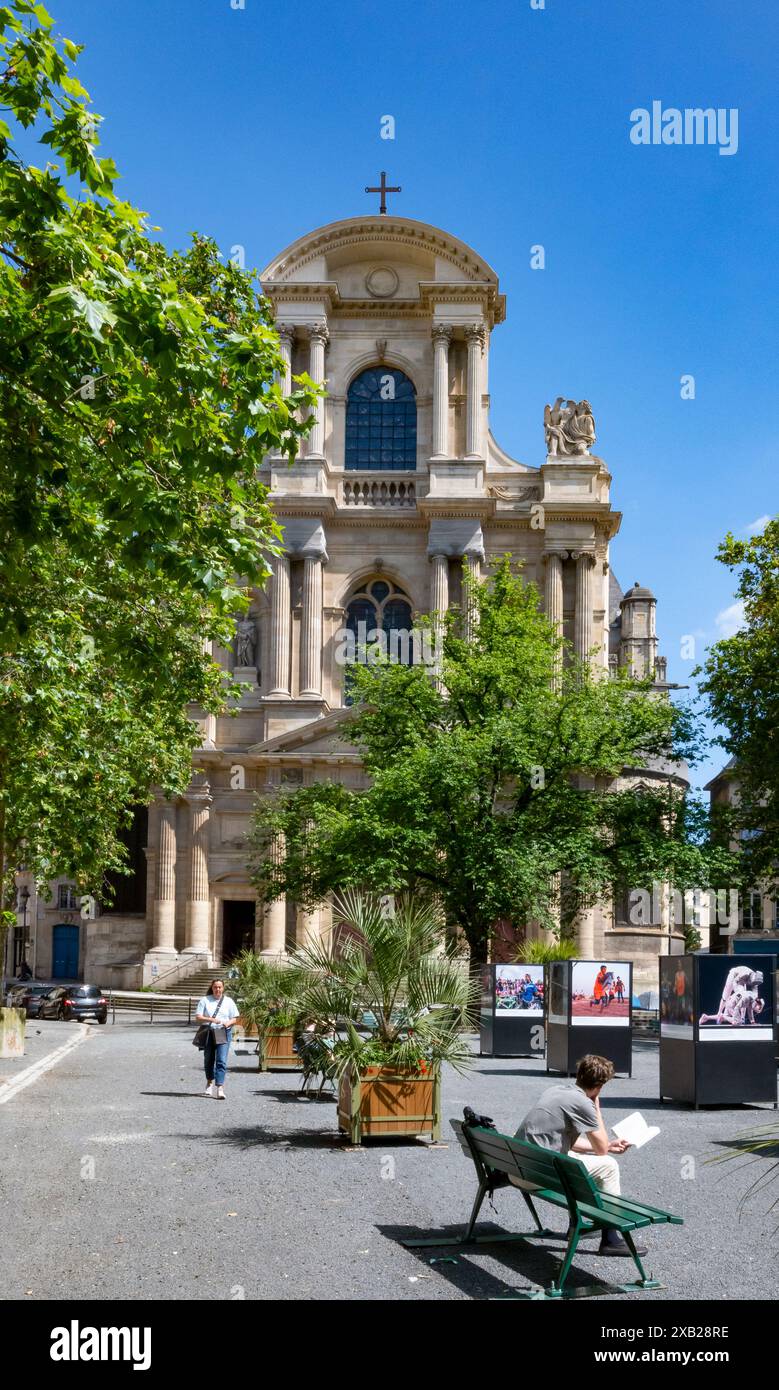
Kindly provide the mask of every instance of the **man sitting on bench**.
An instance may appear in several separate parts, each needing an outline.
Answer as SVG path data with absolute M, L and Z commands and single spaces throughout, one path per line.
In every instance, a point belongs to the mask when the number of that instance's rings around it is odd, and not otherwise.
M 521 1122 L 515 1138 L 563 1153 L 582 1162 L 598 1187 L 606 1194 L 620 1195 L 620 1179 L 618 1163 L 612 1155 L 623 1153 L 629 1145 L 623 1140 L 609 1139 L 600 1108 L 599 1098 L 601 1089 L 614 1076 L 614 1067 L 609 1060 L 590 1053 L 578 1062 L 575 1084 L 559 1082 L 545 1090 Z M 600 1255 L 633 1257 L 624 1239 L 616 1230 L 602 1231 Z M 647 1249 L 637 1247 L 639 1255 L 645 1254 Z

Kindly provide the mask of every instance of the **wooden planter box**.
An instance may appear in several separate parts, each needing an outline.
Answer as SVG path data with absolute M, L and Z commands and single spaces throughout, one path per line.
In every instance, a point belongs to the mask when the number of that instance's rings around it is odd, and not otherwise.
M 293 1049 L 293 1031 L 291 1027 L 281 1029 L 268 1029 L 262 1039 L 260 1055 L 260 1070 L 300 1071 L 302 1068 L 299 1056 Z
M 428 1136 L 435 1140 L 440 1139 L 441 1123 L 440 1090 L 440 1068 L 421 1073 L 416 1070 L 374 1066 L 344 1074 L 340 1082 L 338 1101 L 338 1127 L 347 1134 L 351 1143 L 356 1144 L 369 1137 Z

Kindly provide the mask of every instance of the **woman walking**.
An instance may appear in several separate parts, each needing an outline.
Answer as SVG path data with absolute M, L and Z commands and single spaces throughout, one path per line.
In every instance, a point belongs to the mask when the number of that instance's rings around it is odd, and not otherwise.
M 233 1026 L 240 1015 L 234 1000 L 224 994 L 224 983 L 220 978 L 211 982 L 208 993 L 198 1001 L 196 1016 L 198 1023 L 206 1024 L 209 1028 L 204 1050 L 204 1066 L 207 1084 L 205 1096 L 213 1097 L 216 1089 L 216 1098 L 225 1100 L 224 1083 Z

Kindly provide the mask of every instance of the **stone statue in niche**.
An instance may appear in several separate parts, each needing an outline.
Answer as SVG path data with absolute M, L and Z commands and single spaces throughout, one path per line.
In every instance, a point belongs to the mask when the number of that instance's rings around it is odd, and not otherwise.
M 544 424 L 548 456 L 552 458 L 560 456 L 577 456 L 588 455 L 590 446 L 595 442 L 595 427 L 590 403 L 585 400 L 578 403 L 558 396 L 553 406 L 546 405 L 544 411 Z
M 235 644 L 236 666 L 241 667 L 255 667 L 256 637 L 256 624 L 250 617 L 246 616 L 239 619 L 236 626 L 236 640 Z

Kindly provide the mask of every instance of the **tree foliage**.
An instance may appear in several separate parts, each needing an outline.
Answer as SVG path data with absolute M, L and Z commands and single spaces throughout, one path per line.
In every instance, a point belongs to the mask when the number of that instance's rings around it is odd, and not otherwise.
M 99 119 L 71 68 L 81 49 L 68 39 L 58 39 L 44 6 L 19 0 L 0 9 L 0 521 L 0 880 L 7 898 L 20 862 L 41 878 L 64 873 L 97 891 L 104 872 L 122 864 L 118 833 L 133 801 L 146 801 L 154 783 L 171 792 L 185 788 L 198 732 L 186 705 L 223 709 L 230 691 L 206 644 L 231 641 L 234 617 L 247 607 L 246 585 L 262 584 L 280 537 L 256 469 L 268 451 L 294 457 L 317 391 L 304 377 L 286 399 L 278 382 L 282 363 L 268 307 L 251 276 L 222 261 L 214 241 L 195 235 L 188 251 L 170 252 L 150 235 L 145 215 L 115 194 L 116 166 L 98 153 Z M 37 139 L 49 161 L 38 166 L 24 156 Z
M 738 784 L 737 800 L 718 814 L 724 832 L 741 840 L 739 877 L 745 888 L 764 882 L 775 882 L 779 857 L 779 676 L 776 669 L 779 650 L 779 520 L 770 521 L 762 534 L 740 542 L 729 533 L 717 552 L 720 561 L 738 574 L 737 594 L 744 606 L 744 624 L 736 634 L 712 645 L 702 669 L 701 690 L 707 698 L 711 718 L 724 729 L 719 741 L 735 761 L 734 775 Z
M 349 735 L 361 753 L 371 786 L 358 792 L 337 783 L 319 783 L 258 801 L 255 826 L 255 882 L 268 898 L 283 892 L 309 907 L 332 891 L 352 886 L 380 892 L 408 889 L 440 898 L 451 928 L 462 929 L 474 960 L 483 959 L 495 924 L 502 918 L 523 929 L 532 921 L 568 936 L 577 915 L 620 884 L 638 889 L 669 878 L 676 887 L 709 886 L 711 873 L 723 869 L 729 857 L 708 845 L 708 828 L 702 807 L 686 803 L 673 779 L 621 779 L 622 771 L 696 755 L 699 738 L 690 712 L 650 693 L 649 682 L 595 677 L 568 652 L 560 680 L 554 678 L 563 644 L 540 610 L 538 593 L 503 560 L 488 581 L 471 585 L 470 601 L 477 615 L 474 637 L 466 641 L 453 614 L 448 615 L 441 687 L 425 669 L 386 662 L 352 668 L 356 704 Z M 269 848 L 271 836 L 281 834 L 287 851 L 283 860 Z

